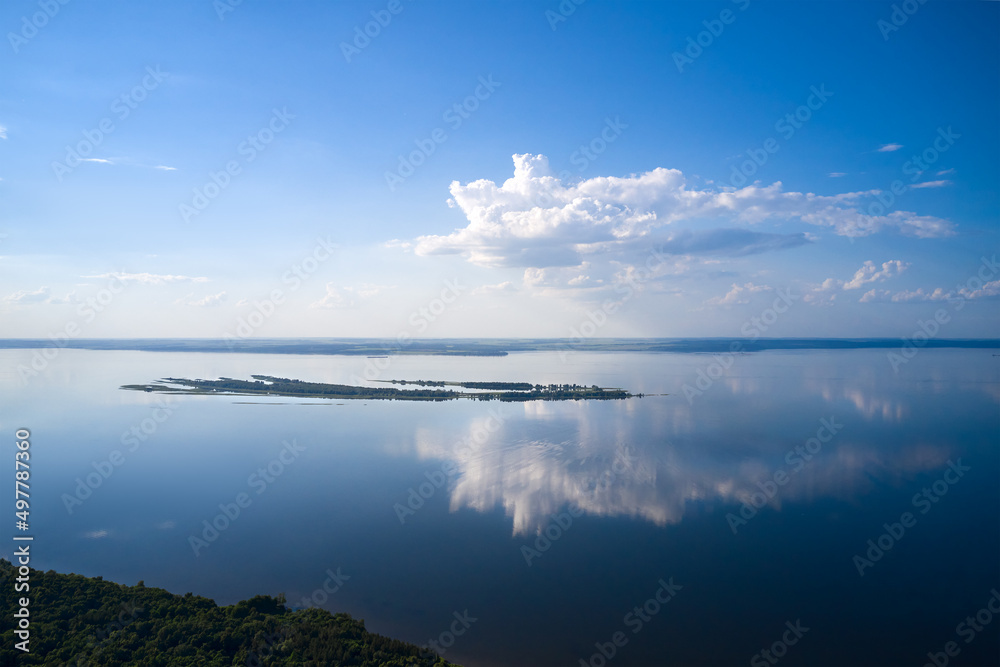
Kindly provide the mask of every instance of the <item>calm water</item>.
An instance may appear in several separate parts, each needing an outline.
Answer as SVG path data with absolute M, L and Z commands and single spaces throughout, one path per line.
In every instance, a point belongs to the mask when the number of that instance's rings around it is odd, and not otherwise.
M 276 355 L 234 355 L 62 350 L 43 373 L 23 383 L 13 369 L 30 361 L 31 350 L 2 350 L 0 354 L 0 427 L 10 440 L 21 425 L 32 429 L 33 566 L 204 595 L 224 605 L 255 594 L 284 592 L 292 605 L 314 604 L 365 619 L 369 629 L 421 644 L 443 639 L 447 658 L 470 666 L 602 664 L 598 649 L 616 652 L 608 665 L 770 665 L 757 653 L 774 648 L 786 665 L 922 665 L 953 640 L 961 651 L 949 664 L 991 664 L 1000 660 L 1000 615 L 970 637 L 956 626 L 985 607 L 1000 580 L 1000 360 L 989 350 L 924 350 L 894 374 L 884 351 L 768 352 L 737 357 L 720 378 L 712 356 L 694 354 L 526 353 L 500 358 L 394 358 L 381 379 L 497 380 L 595 384 L 660 395 L 625 401 L 508 404 L 475 402 L 415 403 L 188 396 L 169 398 L 117 389 L 167 376 L 208 378 L 262 374 L 344 383 L 364 373 L 366 358 Z M 204 538 L 205 520 L 228 526 L 196 551 L 188 537 Z M 241 494 L 250 501 L 232 521 L 217 516 Z M 452 622 L 466 611 L 475 621 L 456 638 L 448 634 Z M 868 565 L 858 561 L 881 536 L 886 550 Z M 78 487 L 98 468 L 110 473 L 97 488 Z M 339 568 L 339 590 L 314 595 Z M 703 370 L 702 394 L 685 397 L 683 385 L 693 386 Z M 10 498 L 11 475 L 3 475 L 0 493 Z M 913 520 L 894 528 L 906 511 Z

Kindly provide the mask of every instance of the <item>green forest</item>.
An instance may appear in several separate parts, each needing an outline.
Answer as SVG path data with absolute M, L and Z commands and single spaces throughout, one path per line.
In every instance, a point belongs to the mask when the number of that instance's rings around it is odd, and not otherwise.
M 291 611 L 282 597 L 259 596 L 220 608 L 213 600 L 189 594 L 180 596 L 158 588 L 125 585 L 79 575 L 30 570 L 30 592 L 15 593 L 12 581 L 15 573 L 10 562 L 0 559 L 0 585 L 2 605 L 0 665 L 45 665 L 75 667 L 106 665 L 176 666 L 271 666 L 444 667 L 452 663 L 421 647 L 368 632 L 363 622 L 346 615 L 313 608 Z M 13 612 L 17 597 L 30 596 L 30 654 L 15 649 Z

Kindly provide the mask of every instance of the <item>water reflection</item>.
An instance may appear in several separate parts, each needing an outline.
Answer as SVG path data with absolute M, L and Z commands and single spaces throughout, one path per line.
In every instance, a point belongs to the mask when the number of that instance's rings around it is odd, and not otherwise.
M 490 512 L 500 507 L 511 520 L 514 536 L 541 532 L 553 515 L 573 505 L 593 516 L 639 518 L 661 526 L 682 521 L 689 503 L 727 504 L 749 502 L 775 479 L 783 480 L 767 502 L 776 511 L 791 502 L 811 502 L 821 499 L 855 500 L 879 484 L 898 486 L 924 472 L 940 469 L 961 453 L 953 433 L 935 417 L 968 400 L 971 391 L 980 404 L 988 382 L 943 394 L 925 381 L 903 390 L 892 382 L 881 382 L 869 367 L 853 376 L 727 378 L 695 401 L 688 402 L 682 394 L 608 403 L 534 403 L 500 406 L 509 416 L 489 429 L 490 416 L 470 419 L 457 439 L 436 428 L 421 428 L 415 436 L 418 457 L 453 461 L 457 468 L 450 487 L 450 508 Z

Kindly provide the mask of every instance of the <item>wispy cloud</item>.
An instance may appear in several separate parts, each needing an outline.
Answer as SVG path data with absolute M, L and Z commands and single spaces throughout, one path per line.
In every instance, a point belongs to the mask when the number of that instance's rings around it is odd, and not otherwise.
M 827 175 L 832 178 L 838 178 L 843 177 L 847 175 L 845 172 L 831 172 Z
M 926 188 L 936 188 L 950 186 L 953 182 L 950 180 L 937 180 L 931 181 L 911 184 L 910 187 L 919 189 Z
M 354 307 L 358 302 L 375 296 L 385 290 L 394 288 L 390 286 L 368 284 L 342 287 L 330 282 L 325 285 L 326 293 L 322 298 L 310 304 L 309 308 L 324 308 L 333 309 Z
M 213 295 L 207 295 L 199 299 L 191 299 L 192 294 L 180 300 L 178 302 L 188 306 L 199 307 L 219 307 L 227 298 L 227 293 L 223 291 Z
M 145 273 L 135 273 L 115 272 L 96 275 L 81 276 L 87 278 L 109 279 L 113 278 L 123 282 L 132 282 L 144 284 L 165 284 L 185 282 L 192 282 L 201 283 L 210 280 L 206 277 L 192 277 L 181 275 L 169 275 Z
M 50 287 L 44 286 L 34 291 L 26 291 L 22 290 L 9 295 L 4 298 L 4 302 L 12 304 L 27 304 L 40 303 L 46 301 L 50 296 Z
M 115 164 L 112 160 L 108 159 L 96 158 L 80 158 L 80 162 L 88 162 L 108 164 Z
M 62 297 L 53 296 L 49 287 L 43 286 L 37 290 L 31 291 L 18 291 L 3 298 L 2 302 L 14 305 L 46 304 L 57 305 L 65 305 L 78 302 L 76 295 L 76 291 L 72 291 Z
M 748 282 L 743 285 L 734 283 L 729 292 L 722 296 L 709 299 L 706 303 L 709 305 L 717 305 L 726 306 L 749 303 L 753 294 L 761 292 L 773 291 L 773 288 L 767 285 L 756 285 L 751 282 Z
M 5 140 L 8 138 L 6 126 L 0 125 L 0 139 L 4 139 Z
M 510 281 L 505 281 L 500 283 L 483 285 L 472 290 L 469 294 L 475 296 L 509 292 L 513 292 L 517 290 L 516 285 Z
M 877 152 L 891 152 L 896 151 L 904 147 L 902 144 L 894 143 L 887 143 L 889 144 L 884 144 L 877 149 Z
M 342 308 L 348 308 L 354 306 L 355 304 L 350 288 L 341 288 L 332 283 L 325 284 L 326 294 L 320 299 L 310 304 L 309 308 L 325 308 L 329 309 Z
M 682 255 L 700 255 L 734 257 L 739 257 L 801 246 L 812 242 L 805 233 L 781 234 L 757 232 L 738 228 L 723 228 L 711 230 L 694 232 L 686 230 L 671 234 L 656 250 L 663 254 Z
M 70 292 L 63 297 L 50 296 L 46 301 L 47 304 L 64 305 L 77 302 L 76 292 L 75 290 Z
M 162 165 L 156 165 L 158 166 L 154 166 L 154 169 L 170 171 L 177 170 L 175 167 L 168 166 Z
M 951 168 L 947 169 L 941 170 L 936 173 L 937 176 L 942 176 L 952 174 L 956 172 L 955 168 Z

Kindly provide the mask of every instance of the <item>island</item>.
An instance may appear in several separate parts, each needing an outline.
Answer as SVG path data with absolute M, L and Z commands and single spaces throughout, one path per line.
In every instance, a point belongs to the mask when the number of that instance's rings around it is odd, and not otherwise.
M 423 388 L 417 389 L 401 389 L 394 387 L 375 387 L 320 383 L 262 375 L 252 375 L 253 380 L 242 380 L 224 377 L 216 380 L 165 378 L 151 384 L 133 384 L 120 386 L 125 390 L 175 394 L 284 396 L 304 398 L 442 401 L 464 399 L 484 401 L 583 400 L 609 400 L 643 398 L 643 394 L 633 394 L 621 388 L 603 388 L 596 385 L 587 386 L 574 384 L 533 384 L 525 382 L 461 382 L 418 380 L 390 380 L 381 382 L 404 385 L 411 384 Z M 472 390 L 464 391 L 442 388 L 446 386 Z M 431 389 L 422 387 L 443 387 Z

